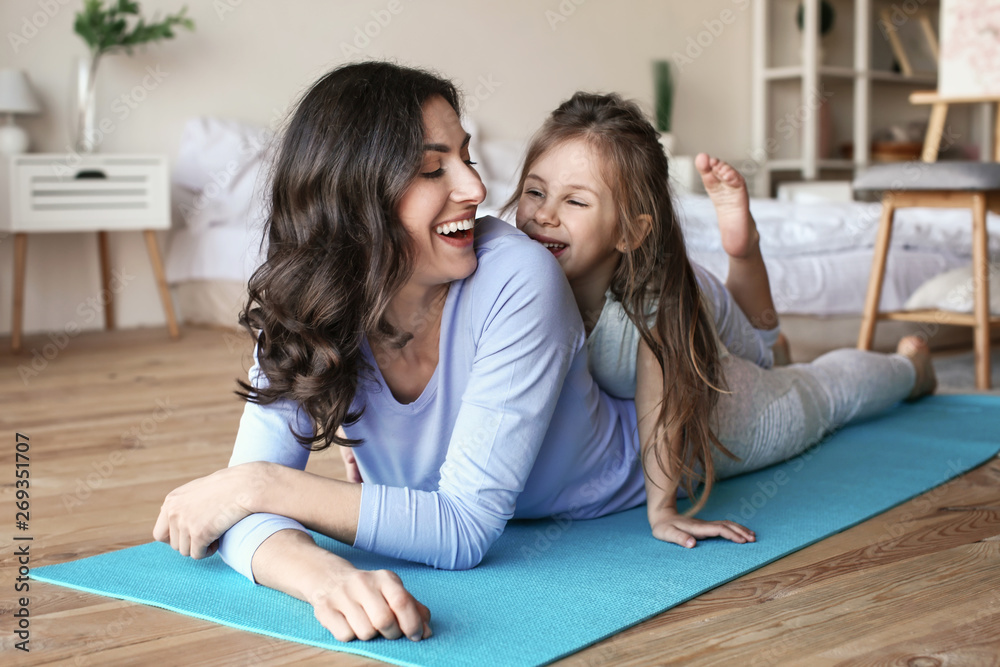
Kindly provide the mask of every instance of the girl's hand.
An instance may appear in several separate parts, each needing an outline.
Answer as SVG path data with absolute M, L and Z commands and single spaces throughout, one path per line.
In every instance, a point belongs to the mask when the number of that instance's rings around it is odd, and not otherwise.
M 365 571 L 352 568 L 332 575 L 328 584 L 310 593 L 307 601 L 313 606 L 315 618 L 339 640 L 346 643 L 355 639 L 368 640 L 381 636 L 391 640 L 405 636 L 414 642 L 430 637 L 432 633 L 429 625 L 430 613 L 427 607 L 418 601 L 406 590 L 397 574 L 388 570 Z
M 697 543 L 695 538 L 722 537 L 737 543 L 755 542 L 755 533 L 747 528 L 734 522 L 725 520 L 717 521 L 706 521 L 686 516 L 673 510 L 661 509 L 649 517 L 653 535 L 657 539 L 689 548 L 693 548 Z
M 353 450 L 349 447 L 340 446 L 340 453 L 345 465 L 347 482 L 356 483 L 362 483 L 363 481 Z
M 153 539 L 166 543 L 183 555 L 198 559 L 213 555 L 218 547 L 218 538 L 239 521 L 256 511 L 256 500 L 266 484 L 265 475 L 267 463 L 254 462 L 223 469 L 205 477 L 194 480 L 170 492 L 164 501 L 153 530 Z

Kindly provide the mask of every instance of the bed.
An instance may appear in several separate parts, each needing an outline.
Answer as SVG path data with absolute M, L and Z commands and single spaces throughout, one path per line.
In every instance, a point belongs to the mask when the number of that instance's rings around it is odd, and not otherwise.
M 263 128 L 216 118 L 194 118 L 186 124 L 173 173 L 174 226 L 167 247 L 166 272 L 184 322 L 232 328 L 245 298 L 245 284 L 262 257 L 263 196 L 260 185 L 264 181 L 272 134 Z M 880 208 L 878 203 L 847 202 L 799 203 L 754 198 L 750 205 L 760 232 L 762 249 L 782 325 L 791 340 L 794 360 L 805 360 L 828 349 L 855 344 L 867 284 Z M 882 309 L 900 309 L 917 289 L 934 276 L 971 264 L 971 223 L 968 211 L 933 209 L 905 209 L 897 213 L 882 300 Z M 724 279 L 728 259 L 722 250 L 711 202 L 703 195 L 679 194 L 676 201 L 691 258 Z M 473 146 L 490 195 L 479 214 L 496 214 L 514 186 L 522 142 L 502 141 Z M 875 347 L 885 349 L 903 333 L 922 326 L 893 322 L 880 325 Z M 936 346 L 954 344 L 968 337 L 968 331 L 943 328 L 927 331 Z M 1000 257 L 1000 217 L 991 214 L 988 221 L 991 257 Z

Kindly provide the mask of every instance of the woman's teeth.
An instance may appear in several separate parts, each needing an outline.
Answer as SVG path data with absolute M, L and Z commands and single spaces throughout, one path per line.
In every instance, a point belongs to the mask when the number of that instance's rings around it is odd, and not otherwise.
M 462 231 L 472 229 L 474 225 L 474 220 L 470 218 L 462 221 L 448 223 L 444 223 L 435 228 L 436 233 L 445 235 L 459 231 Z
M 542 245 L 547 248 L 552 249 L 561 249 L 567 246 L 565 244 L 555 243 L 543 242 Z

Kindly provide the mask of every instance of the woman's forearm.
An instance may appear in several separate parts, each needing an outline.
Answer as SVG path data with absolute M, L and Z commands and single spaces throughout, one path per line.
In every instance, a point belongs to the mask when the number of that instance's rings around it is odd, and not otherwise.
M 254 510 L 284 516 L 295 520 L 314 531 L 324 534 L 346 544 L 353 545 L 356 539 L 361 499 L 361 485 L 333 479 L 276 464 L 260 464 L 265 483 L 260 486 L 261 490 Z
M 257 583 L 285 593 L 303 601 L 310 602 L 314 593 L 326 586 L 331 576 L 346 573 L 355 569 L 350 562 L 318 546 L 308 534 L 297 530 L 281 530 L 267 538 L 255 551 L 252 561 L 252 572 Z

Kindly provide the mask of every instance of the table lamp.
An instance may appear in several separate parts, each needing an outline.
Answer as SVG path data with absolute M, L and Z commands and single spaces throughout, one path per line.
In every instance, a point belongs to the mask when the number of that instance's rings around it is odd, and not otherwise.
M 7 115 L 7 123 L 0 126 L 0 155 L 15 155 L 27 151 L 29 140 L 27 133 L 14 123 L 14 114 L 38 114 L 40 109 L 37 99 L 31 89 L 27 77 L 23 71 L 18 69 L 9 68 L 0 70 L 0 112 Z

